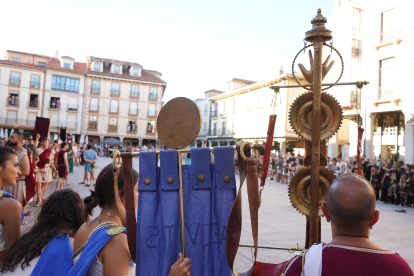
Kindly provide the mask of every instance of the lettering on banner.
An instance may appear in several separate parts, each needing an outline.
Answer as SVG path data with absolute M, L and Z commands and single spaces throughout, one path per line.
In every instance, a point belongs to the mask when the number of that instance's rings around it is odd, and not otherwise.
M 227 238 L 227 225 L 220 225 L 216 223 L 209 224 L 195 223 L 185 223 L 186 232 L 186 236 L 189 237 L 189 241 L 193 244 L 200 244 L 206 247 L 215 244 L 221 245 L 226 244 Z M 159 226 L 148 226 L 144 234 L 146 247 L 148 248 L 175 248 L 177 244 L 176 241 L 176 234 L 179 233 L 180 229 L 179 225 L 174 225 L 170 226 L 163 226 L 161 230 Z

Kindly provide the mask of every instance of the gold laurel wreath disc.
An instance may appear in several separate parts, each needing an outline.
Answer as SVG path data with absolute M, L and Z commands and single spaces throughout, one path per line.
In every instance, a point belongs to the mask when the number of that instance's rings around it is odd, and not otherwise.
M 308 141 L 312 140 L 312 114 L 313 92 L 301 94 L 291 106 L 289 112 L 289 120 L 291 126 L 297 135 Z M 322 141 L 330 138 L 338 131 L 341 125 L 343 116 L 342 113 L 342 109 L 340 105 L 334 97 L 326 93 L 321 93 L 321 131 L 320 140 Z
M 293 206 L 301 213 L 307 216 L 311 215 L 310 214 L 310 190 L 311 168 L 307 167 L 299 171 L 295 175 L 291 180 L 288 191 L 290 200 Z M 319 185 L 319 216 L 323 216 L 320 206 L 322 202 L 327 200 L 329 188 L 335 178 L 334 174 L 324 168 L 320 168 Z

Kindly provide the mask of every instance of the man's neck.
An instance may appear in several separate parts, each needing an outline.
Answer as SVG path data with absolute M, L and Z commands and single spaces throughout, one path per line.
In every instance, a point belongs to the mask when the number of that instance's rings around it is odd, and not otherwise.
M 15 147 L 14 145 L 14 150 L 15 152 L 19 152 L 23 150 L 22 144 L 20 144 L 18 143 Z

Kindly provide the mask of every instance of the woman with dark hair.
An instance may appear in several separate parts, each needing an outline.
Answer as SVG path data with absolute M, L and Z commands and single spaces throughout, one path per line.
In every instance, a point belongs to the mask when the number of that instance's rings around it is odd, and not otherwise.
M 23 223 L 24 215 L 20 204 L 14 196 L 2 190 L 3 187 L 10 186 L 15 186 L 21 172 L 19 168 L 18 158 L 16 154 L 12 149 L 5 147 L 0 147 L 0 224 L 0 263 L 1 263 L 3 255 L 20 236 L 21 232 L 21 224 Z
M 44 275 L 63 276 L 67 274 L 72 265 L 72 250 L 73 237 L 76 233 L 84 221 L 82 214 L 84 205 L 79 195 L 75 192 L 69 189 L 53 192 L 41 207 L 40 212 L 33 227 L 18 240 L 14 243 L 4 256 L 3 261 L 0 265 L 0 270 L 3 276 L 16 275 L 22 276 L 37 275 Z
M 103 168 L 97 178 L 94 191 L 84 199 L 85 207 L 83 214 L 84 220 L 89 222 L 82 225 L 75 238 L 73 255 L 74 265 L 67 276 L 81 276 L 124 275 L 135 275 L 135 266 L 131 260 L 125 228 L 121 224 L 126 222 L 125 212 L 124 183 L 124 175 L 122 167 L 115 172 L 111 163 Z M 182 260 L 181 253 L 176 263 L 171 266 L 169 275 L 179 276 L 184 275 L 190 275 L 190 270 L 189 259 Z M 135 210 L 137 209 L 138 201 L 138 173 L 134 170 L 131 171 L 134 186 Z M 89 217 L 97 205 L 103 210 L 94 220 L 88 221 Z

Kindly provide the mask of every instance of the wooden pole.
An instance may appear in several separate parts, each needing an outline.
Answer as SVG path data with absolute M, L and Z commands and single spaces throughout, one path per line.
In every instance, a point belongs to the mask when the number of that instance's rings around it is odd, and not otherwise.
M 313 91 L 312 120 L 312 142 L 311 175 L 310 200 L 310 216 L 309 247 L 313 244 L 318 242 L 319 230 L 318 214 L 319 212 L 319 178 L 320 156 L 320 143 L 321 121 L 321 98 L 322 76 L 322 58 L 323 40 L 317 36 L 312 40 L 314 51 L 313 80 Z

